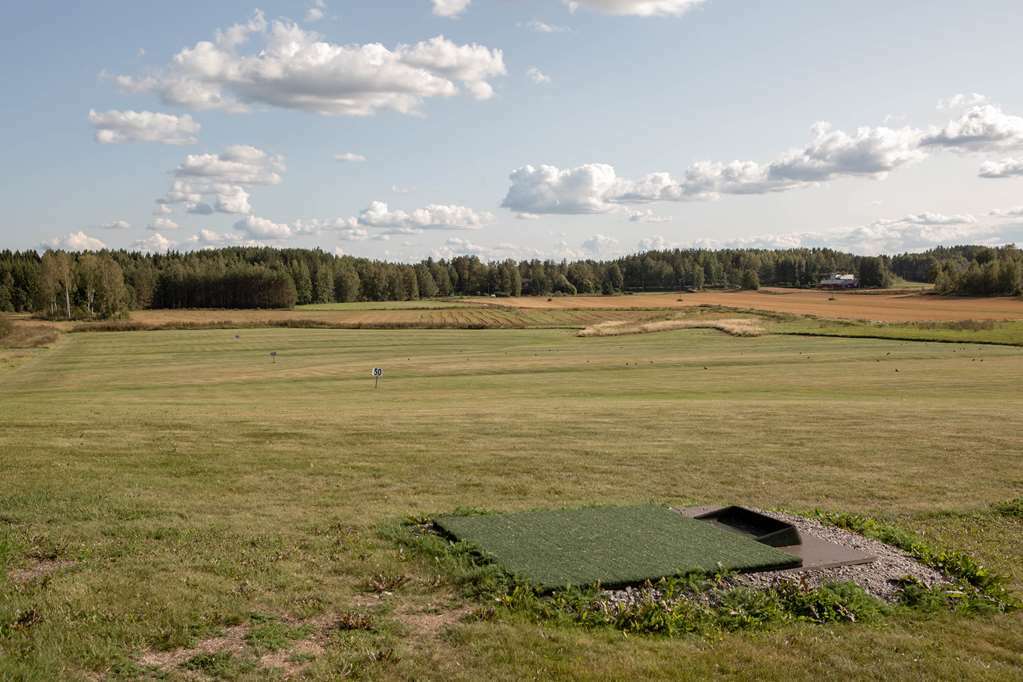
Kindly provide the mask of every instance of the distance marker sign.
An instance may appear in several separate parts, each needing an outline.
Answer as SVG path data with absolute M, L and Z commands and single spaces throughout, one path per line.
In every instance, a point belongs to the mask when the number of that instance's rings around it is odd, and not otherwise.
M 374 376 L 375 384 L 375 388 L 378 388 L 380 377 L 381 379 L 385 371 L 381 368 L 373 368 L 372 373 L 373 378 Z

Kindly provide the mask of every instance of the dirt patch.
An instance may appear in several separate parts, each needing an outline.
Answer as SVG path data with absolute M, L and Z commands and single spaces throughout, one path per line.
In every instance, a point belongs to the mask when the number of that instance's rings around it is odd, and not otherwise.
M 19 584 L 26 584 L 43 579 L 62 569 L 74 565 L 75 561 L 54 559 L 42 559 L 33 561 L 29 566 L 17 569 L 10 570 L 8 574 L 12 582 Z
M 428 606 L 425 610 L 412 611 L 408 610 L 396 612 L 395 617 L 400 623 L 420 638 L 431 639 L 438 637 L 448 628 L 456 624 L 466 617 L 473 610 L 468 607 L 461 607 L 453 609 L 434 609 Z
M 140 665 L 157 668 L 163 671 L 169 671 L 202 654 L 209 654 L 228 653 L 235 655 L 242 653 L 246 647 L 245 639 L 250 630 L 250 626 L 246 624 L 228 628 L 222 636 L 210 638 L 201 641 L 192 648 L 181 648 L 166 652 L 146 651 L 139 660 Z

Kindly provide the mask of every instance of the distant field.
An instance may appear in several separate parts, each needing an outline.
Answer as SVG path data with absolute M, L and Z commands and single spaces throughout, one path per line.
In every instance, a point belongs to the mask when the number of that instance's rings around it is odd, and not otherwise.
M 341 303 L 317 304 L 298 306 L 295 310 L 302 311 L 341 311 L 364 310 L 408 310 L 446 308 L 461 308 L 476 307 L 478 304 L 456 299 L 426 299 L 413 301 L 372 301 Z
M 803 318 L 783 321 L 775 321 L 767 326 L 771 333 L 910 340 L 917 341 L 937 341 L 955 343 L 972 343 L 1001 344 L 1023 346 L 1023 321 L 1012 321 L 970 320 L 955 322 L 878 323 L 864 322 L 849 322 Z
M 377 309 L 367 304 L 337 304 L 327 307 L 303 307 L 292 310 L 145 310 L 132 312 L 130 322 L 157 327 L 216 325 L 259 326 L 264 325 L 309 324 L 340 328 L 491 328 L 495 329 L 552 328 L 581 328 L 610 319 L 636 321 L 649 319 L 658 315 L 649 311 L 627 311 L 552 309 L 524 309 L 466 304 L 428 307 L 429 301 L 420 301 L 413 305 L 407 302 Z
M 301 666 L 312 679 L 672 679 L 727 674 L 745 679 L 823 679 L 867 670 L 872 678 L 1018 679 L 1023 668 L 1023 615 L 959 618 L 948 615 L 890 619 L 882 626 L 782 626 L 764 633 L 664 639 L 499 618 L 468 618 L 481 605 L 460 595 L 428 562 L 411 558 L 378 534 L 378 528 L 410 514 L 437 514 L 472 507 L 506 511 L 594 504 L 746 504 L 802 510 L 820 508 L 873 514 L 926 534 L 929 541 L 968 550 L 1023 588 L 1023 520 L 992 508 L 1023 493 L 1019 435 L 1023 430 L 1023 351 L 1009 347 L 787 336 L 735 338 L 710 329 L 581 339 L 571 330 L 391 330 L 247 329 L 70 334 L 0 374 L 0 679 L 38 680 L 160 677 L 186 679 L 197 669 L 225 679 L 265 679 L 271 665 Z M 377 391 L 369 374 L 375 365 L 387 372 Z
M 968 319 L 1023 319 L 1023 298 L 994 297 L 990 298 L 949 297 L 912 293 L 868 292 L 833 292 L 772 288 L 765 288 L 758 291 L 704 291 L 697 293 L 657 293 L 614 296 L 532 297 L 472 300 L 523 309 L 562 309 L 663 308 L 678 309 L 704 305 L 722 306 L 798 315 L 811 315 L 824 318 L 889 321 L 963 320 Z

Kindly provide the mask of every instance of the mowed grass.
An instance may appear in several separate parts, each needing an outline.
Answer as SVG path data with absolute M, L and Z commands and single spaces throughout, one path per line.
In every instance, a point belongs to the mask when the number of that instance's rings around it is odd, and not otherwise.
M 798 318 L 774 323 L 769 326 L 770 332 L 777 333 L 922 341 L 934 341 L 950 343 L 979 343 L 1023 346 L 1023 320 L 979 321 L 966 320 L 953 322 L 882 323 L 859 322 Z
M 553 589 L 571 586 L 586 587 L 598 583 L 609 588 L 657 581 L 661 578 L 700 572 L 771 570 L 799 566 L 797 558 L 752 539 L 702 521 L 683 517 L 666 506 L 650 504 L 624 507 L 594 507 L 532 511 L 502 514 L 440 516 L 436 520 L 437 525 L 452 536 L 478 548 L 509 573 L 541 589 Z
M 825 677 L 1011 679 L 1023 671 L 1023 617 L 895 619 L 882 626 L 787 627 L 764 634 L 668 640 L 509 620 L 462 620 L 473 604 L 377 531 L 407 514 L 441 514 L 466 506 L 502 511 L 600 504 L 743 504 L 800 510 L 817 507 L 883 516 L 940 543 L 969 550 L 1023 587 L 1023 520 L 991 510 L 1023 491 L 1019 435 L 1023 429 L 1023 355 L 1018 348 L 874 340 L 775 336 L 736 338 L 705 329 L 611 338 L 578 338 L 566 330 L 313 330 L 255 329 L 74 334 L 0 375 L 0 679 L 78 679 L 97 674 L 137 678 L 144 655 L 189 646 L 230 629 L 268 622 L 308 623 L 331 614 L 365 614 L 373 625 L 334 630 L 307 662 L 306 676 L 329 680 L 344 675 L 377 679 L 667 678 L 819 679 Z M 221 677 L 271 676 L 252 645 L 216 658 Z M 31 581 L 13 580 L 11 570 L 47 569 Z M 370 369 L 386 369 L 380 388 L 374 391 Z

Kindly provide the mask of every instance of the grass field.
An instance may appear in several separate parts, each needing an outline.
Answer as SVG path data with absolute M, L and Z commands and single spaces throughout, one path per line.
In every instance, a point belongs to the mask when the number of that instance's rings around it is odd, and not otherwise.
M 454 537 L 478 547 L 508 572 L 541 588 L 554 589 L 569 586 L 586 587 L 598 582 L 607 587 L 631 585 L 694 572 L 772 570 L 799 565 L 797 558 L 752 539 L 698 520 L 684 518 L 664 505 L 638 505 L 625 507 L 591 507 L 494 514 L 437 517 L 436 524 Z
M 0 371 L 0 679 L 137 679 L 145 670 L 179 680 L 196 671 L 227 679 L 260 679 L 297 670 L 314 679 L 585 679 L 734 677 L 744 679 L 898 678 L 909 679 L 1018 679 L 1023 669 L 1023 617 L 900 617 L 881 625 L 787 626 L 763 633 L 662 639 L 504 619 L 465 619 L 478 605 L 377 532 L 408 514 L 438 514 L 469 506 L 505 511 L 598 504 L 744 504 L 796 510 L 819 508 L 873 514 L 924 534 L 930 541 L 970 551 L 1023 589 L 1023 519 L 993 508 L 1023 493 L 1019 435 L 1023 430 L 1023 354 L 1018 348 L 861 339 L 778 336 L 735 338 L 708 329 L 606 338 L 577 338 L 571 330 L 390 330 L 246 329 L 72 334 Z M 387 371 L 378 391 L 369 375 L 374 365 Z

